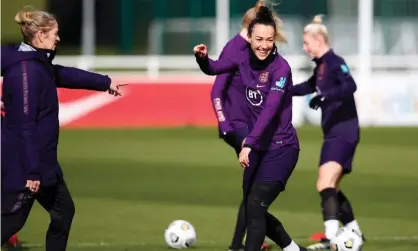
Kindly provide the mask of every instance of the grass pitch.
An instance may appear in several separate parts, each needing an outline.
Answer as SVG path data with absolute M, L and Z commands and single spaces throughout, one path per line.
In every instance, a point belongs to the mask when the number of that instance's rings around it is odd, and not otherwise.
M 225 251 L 230 243 L 239 203 L 241 199 L 241 169 L 232 151 L 218 138 L 216 129 L 180 128 L 176 129 L 106 130 L 63 130 L 60 139 L 59 153 L 66 180 L 76 203 L 76 213 L 70 238 L 68 250 L 114 251 L 119 250 L 167 250 L 163 236 L 164 230 L 173 219 L 186 219 L 196 227 L 198 240 L 194 250 Z M 368 240 L 365 246 L 364 251 L 415 251 L 418 245 L 418 128 L 396 128 L 380 129 L 362 129 L 362 137 L 354 163 L 354 171 L 342 184 L 343 190 L 349 197 L 354 207 L 356 216 Z M 287 189 L 272 206 L 271 210 L 282 222 L 293 238 L 301 244 L 310 244 L 308 237 L 314 232 L 323 230 L 322 218 L 320 214 L 319 197 L 315 190 L 318 158 L 321 144 L 321 133 L 318 127 L 303 127 L 298 129 L 301 146 L 301 152 L 298 165 L 288 184 Z M 44 250 L 45 232 L 49 223 L 48 214 L 36 203 L 34 209 L 19 237 L 24 243 L 24 250 Z

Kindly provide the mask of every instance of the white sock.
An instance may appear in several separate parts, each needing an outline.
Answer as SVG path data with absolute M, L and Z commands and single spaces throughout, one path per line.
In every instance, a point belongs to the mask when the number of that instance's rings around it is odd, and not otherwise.
M 325 230 L 325 234 L 327 239 L 331 240 L 336 234 L 339 228 L 339 221 L 337 220 L 328 220 L 324 222 Z
M 355 220 L 354 220 L 350 222 L 345 225 L 346 227 L 351 228 L 357 231 L 361 234 L 363 233 L 360 230 L 360 228 L 358 222 Z
M 300 249 L 298 245 L 292 240 L 292 241 L 288 246 L 283 249 L 283 251 L 300 251 Z

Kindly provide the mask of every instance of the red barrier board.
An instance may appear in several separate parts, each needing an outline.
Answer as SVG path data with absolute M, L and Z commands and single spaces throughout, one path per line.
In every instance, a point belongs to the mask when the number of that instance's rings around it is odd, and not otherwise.
M 211 84 L 196 83 L 196 84 L 154 83 L 131 84 L 123 87 L 124 96 L 116 98 L 105 93 L 81 90 L 58 89 L 60 104 L 60 122 L 62 127 L 67 128 L 87 128 L 91 127 L 98 128 L 137 127 L 166 127 L 192 125 L 195 126 L 212 126 L 216 125 L 216 118 L 211 106 L 210 97 Z

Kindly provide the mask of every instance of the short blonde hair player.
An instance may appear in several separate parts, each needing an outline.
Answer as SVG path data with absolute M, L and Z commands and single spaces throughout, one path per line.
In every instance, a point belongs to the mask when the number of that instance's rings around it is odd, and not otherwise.
M 308 250 L 330 249 L 330 241 L 335 235 L 339 227 L 339 222 L 346 226 L 356 230 L 361 234 L 360 228 L 356 220 L 350 203 L 346 196 L 339 187 L 342 178 L 352 172 L 352 163 L 360 136 L 359 124 L 354 94 L 356 90 L 356 84 L 344 59 L 336 54 L 331 48 L 327 27 L 322 22 L 322 15 L 316 15 L 312 22 L 304 27 L 303 34 L 303 49 L 314 61 L 316 65 L 313 75 L 306 81 L 292 87 L 293 96 L 301 96 L 315 93 L 308 106 L 313 109 L 321 108 L 322 114 L 321 123 L 324 139 L 320 157 L 318 176 L 316 187 L 321 197 L 321 205 L 325 229 L 325 233 L 321 241 L 308 247 Z

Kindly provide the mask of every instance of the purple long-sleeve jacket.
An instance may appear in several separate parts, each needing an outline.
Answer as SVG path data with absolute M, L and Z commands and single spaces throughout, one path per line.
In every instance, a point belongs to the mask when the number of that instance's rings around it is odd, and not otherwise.
M 211 91 L 211 99 L 214 110 L 218 120 L 219 131 L 223 134 L 233 131 L 240 128 L 248 127 L 249 119 L 249 111 L 245 95 L 245 87 L 242 83 L 241 75 L 237 72 L 225 73 L 217 76 Z M 248 48 L 248 42 L 239 34 L 238 34 L 230 40 L 225 46 L 220 56 L 220 59 L 232 57 L 239 55 Z
M 321 105 L 322 115 L 321 124 L 325 139 L 341 139 L 356 144 L 359 140 L 359 124 L 357 110 L 353 93 L 357 90 L 356 84 L 344 60 L 339 56 L 335 54 L 333 50 L 330 50 L 319 59 L 314 59 L 316 66 L 314 70 L 314 74 L 307 81 L 292 87 L 291 91 L 294 96 L 302 96 L 316 92 L 325 97 L 325 102 Z
M 273 51 L 268 62 L 256 62 L 257 60 L 250 48 L 238 55 L 232 56 L 228 58 L 222 58 L 217 61 L 213 61 L 207 57 L 203 58 L 196 57 L 201 70 L 206 74 L 211 75 L 216 75 L 239 70 L 245 89 L 246 98 L 250 111 L 251 131 L 246 140 L 245 145 L 256 150 L 270 150 L 286 146 L 291 146 L 299 149 L 299 144 L 296 131 L 292 124 L 292 96 L 288 89 L 292 87 L 292 76 L 290 67 L 286 60 L 278 54 L 276 50 Z
M 6 113 L 3 120 L 1 135 L 2 146 L 1 151 L 2 191 L 19 191 L 25 189 L 26 180 L 41 180 L 41 186 L 54 185 L 63 175 L 57 159 L 57 149 L 59 134 L 59 122 L 58 118 L 59 106 L 56 87 L 105 91 L 109 88 L 111 82 L 109 77 L 73 68 L 53 65 L 46 50 L 30 51 L 18 51 L 18 46 L 2 47 L 1 60 L 1 72 L 3 77 L 2 96 Z

